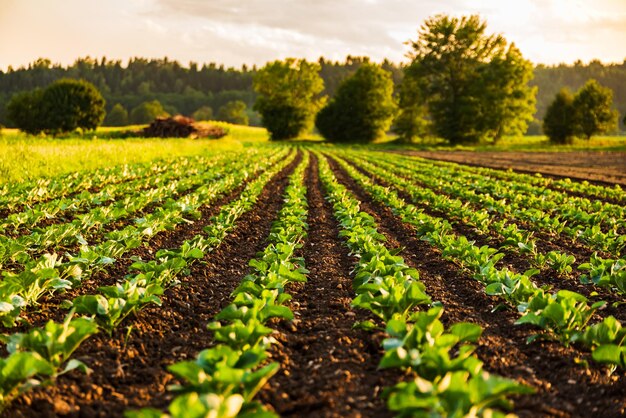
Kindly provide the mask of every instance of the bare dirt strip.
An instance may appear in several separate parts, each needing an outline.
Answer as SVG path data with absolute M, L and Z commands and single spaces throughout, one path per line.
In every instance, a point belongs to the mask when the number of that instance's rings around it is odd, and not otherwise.
M 515 171 L 527 173 L 540 173 L 548 176 L 563 177 L 579 180 L 585 180 L 602 184 L 615 184 L 626 185 L 626 152 L 610 151 L 581 151 L 543 152 L 483 151 L 479 152 L 465 151 L 400 151 L 399 153 L 425 158 L 500 169 L 511 169 Z
M 281 363 L 281 371 L 270 380 L 260 397 L 263 402 L 271 405 L 282 417 L 386 417 L 390 415 L 381 396 L 381 389 L 399 380 L 398 372 L 376 370 L 382 354 L 381 345 L 381 335 L 352 329 L 354 322 L 370 319 L 365 312 L 351 310 L 350 303 L 354 295 L 349 271 L 356 260 L 348 256 L 347 247 L 338 239 L 338 229 L 330 204 L 324 199 L 318 175 L 317 161 L 314 155 L 307 174 L 307 198 L 309 203 L 308 238 L 301 252 L 310 271 L 307 283 L 289 288 L 289 293 L 293 295 L 291 307 L 296 317 L 294 322 L 280 328 L 279 343 L 272 348 L 272 358 Z

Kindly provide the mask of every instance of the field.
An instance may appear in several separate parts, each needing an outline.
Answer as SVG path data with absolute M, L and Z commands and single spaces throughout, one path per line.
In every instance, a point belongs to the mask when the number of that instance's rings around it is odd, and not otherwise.
M 155 156 L 126 165 L 106 164 L 83 171 L 50 173 L 47 179 L 5 184 L 0 197 L 0 261 L 4 277 L 0 285 L 0 315 L 4 344 L 0 372 L 0 403 L 4 417 L 103 417 L 116 416 L 159 417 L 165 409 L 174 417 L 274 416 L 262 411 L 296 417 L 490 416 L 512 412 L 521 417 L 614 417 L 626 415 L 626 305 L 626 191 L 615 187 L 420 158 L 412 155 L 302 143 L 287 145 L 206 146 L 197 155 Z

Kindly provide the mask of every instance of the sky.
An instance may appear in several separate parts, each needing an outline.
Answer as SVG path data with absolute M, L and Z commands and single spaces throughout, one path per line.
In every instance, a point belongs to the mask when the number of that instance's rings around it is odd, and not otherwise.
M 387 58 L 395 62 L 406 61 L 407 41 L 417 38 L 417 31 L 425 19 L 438 13 L 458 15 L 478 14 L 488 22 L 487 32 L 501 34 L 520 48 L 525 57 L 536 63 L 553 64 L 598 59 L 604 62 L 623 62 L 626 57 L 626 0 L 0 0 L 0 69 L 25 65 L 41 57 L 50 59 L 53 63 L 70 64 L 77 58 L 87 56 L 126 60 L 131 57 L 161 58 L 166 56 L 187 65 L 191 61 L 200 63 L 215 62 L 228 66 L 261 65 L 270 60 L 294 57 L 316 60 L 321 56 L 342 61 L 347 55 L 368 56 L 377 61 Z

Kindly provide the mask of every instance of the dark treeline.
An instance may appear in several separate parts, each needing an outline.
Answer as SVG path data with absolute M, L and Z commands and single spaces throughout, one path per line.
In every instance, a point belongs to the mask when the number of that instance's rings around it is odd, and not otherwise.
M 602 85 L 613 90 L 614 107 L 618 110 L 621 130 L 626 130 L 622 120 L 626 112 L 626 59 L 620 64 L 604 64 L 599 61 L 591 61 L 588 65 L 578 61 L 572 65 L 561 64 L 555 66 L 537 65 L 534 70 L 534 78 L 529 84 L 538 87 L 535 120 L 542 120 L 547 108 L 561 88 L 566 87 L 575 93 L 580 88 L 590 79 L 595 79 Z M 540 133 L 540 126 L 536 122 L 529 127 L 529 133 Z
M 245 102 L 250 109 L 256 99 L 251 83 L 257 67 L 228 68 L 214 63 L 200 64 L 192 62 L 185 66 L 174 60 L 133 58 L 125 64 L 119 60 L 80 58 L 72 65 L 66 67 L 52 64 L 48 59 L 40 59 L 25 67 L 0 72 L 0 124 L 12 126 L 6 117 L 6 104 L 14 93 L 45 87 L 54 81 L 64 77 L 85 79 L 96 86 L 107 101 L 107 112 L 118 102 L 129 111 L 145 101 L 159 100 L 169 113 L 191 114 L 202 106 L 209 106 L 215 111 L 228 102 L 238 100 Z M 614 91 L 614 101 L 621 120 L 626 111 L 626 60 L 621 64 L 604 64 L 595 60 L 586 65 L 579 61 L 572 65 L 563 64 L 555 66 L 539 65 L 535 67 L 535 77 L 531 84 L 538 86 L 536 122 L 529 127 L 529 133 L 540 133 L 540 123 L 550 102 L 563 86 L 576 92 L 588 79 L 593 78 Z M 324 93 L 332 96 L 342 80 L 356 71 L 367 58 L 348 56 L 344 62 L 329 61 L 320 57 L 321 73 L 325 86 Z M 403 73 L 400 65 L 385 61 L 382 66 L 391 73 L 396 86 L 401 82 Z M 251 115 L 251 124 L 259 124 L 258 116 Z

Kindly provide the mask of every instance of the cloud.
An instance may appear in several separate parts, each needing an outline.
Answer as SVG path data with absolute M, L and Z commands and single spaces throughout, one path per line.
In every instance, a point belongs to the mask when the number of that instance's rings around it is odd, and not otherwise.
M 0 68 L 28 63 L 41 56 L 49 57 L 56 62 L 70 63 L 77 57 L 87 55 L 126 59 L 132 56 L 157 57 L 167 56 L 185 63 L 189 61 L 223 63 L 227 65 L 262 64 L 270 60 L 290 56 L 316 59 L 321 56 L 333 59 L 342 59 L 347 55 L 367 55 L 378 61 L 386 58 L 402 62 L 407 51 L 406 41 L 416 38 L 418 29 L 426 18 L 438 13 L 447 13 L 456 15 L 478 13 L 488 21 L 488 31 L 502 34 L 517 45 L 527 57 L 536 62 L 552 63 L 599 58 L 606 61 L 622 61 L 626 52 L 619 40 L 626 39 L 626 0 L 484 0 L 480 2 L 473 0 L 314 0 L 0 0 L 0 39 L 13 39 L 16 33 L 20 33 L 19 42 L 0 42 Z

